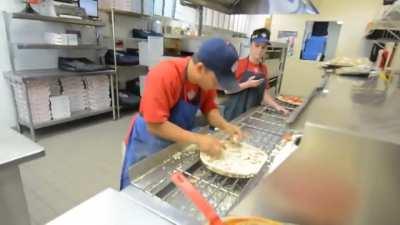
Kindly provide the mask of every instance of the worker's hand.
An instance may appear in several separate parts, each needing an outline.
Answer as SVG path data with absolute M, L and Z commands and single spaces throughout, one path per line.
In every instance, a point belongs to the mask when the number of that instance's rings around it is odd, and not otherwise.
M 243 138 L 243 133 L 240 128 L 241 127 L 235 126 L 237 125 L 231 124 L 229 123 L 223 131 L 228 134 L 229 134 L 233 141 L 236 142 L 240 142 Z
M 215 157 L 219 157 L 221 154 L 224 147 L 222 142 L 216 138 L 210 135 L 201 135 L 199 139 L 198 137 L 197 143 L 201 151 L 211 156 Z
M 286 116 L 289 115 L 289 111 L 285 108 L 283 106 L 277 105 L 275 108 L 276 110 Z
M 256 77 L 255 76 L 251 76 L 245 83 L 244 81 L 244 86 L 247 88 L 251 88 L 258 87 L 263 81 L 263 79 L 255 80 Z

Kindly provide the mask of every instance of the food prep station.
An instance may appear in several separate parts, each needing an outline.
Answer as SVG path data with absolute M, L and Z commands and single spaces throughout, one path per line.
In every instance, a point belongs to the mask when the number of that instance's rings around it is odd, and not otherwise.
M 175 213 L 183 217 L 195 218 L 199 224 L 205 223 L 204 218 L 195 207 L 174 185 L 170 180 L 170 175 L 175 171 L 179 171 L 186 175 L 189 179 L 209 201 L 221 216 L 227 215 L 234 205 L 239 202 L 245 192 L 257 183 L 257 176 L 252 178 L 233 178 L 217 174 L 209 170 L 201 161 L 199 155 L 199 151 L 192 145 L 180 145 L 176 144 L 169 147 L 160 152 L 137 163 L 130 169 L 130 173 L 132 180 L 131 186 L 122 191 L 129 194 L 133 188 L 142 190 L 147 194 L 152 196 L 166 203 L 173 208 Z M 260 175 L 265 173 L 282 147 L 283 136 L 295 132 L 290 129 L 287 118 L 269 106 L 259 106 L 235 119 L 233 122 L 242 128 L 246 135 L 243 141 L 261 149 L 268 155 L 268 159 L 259 173 Z M 297 106 L 281 102 L 291 113 L 295 113 Z M 215 135 L 222 140 L 228 137 L 220 132 L 215 132 L 210 135 Z M 207 132 L 207 128 L 203 128 L 203 132 Z M 162 214 L 166 212 L 158 212 Z M 171 215 L 164 215 L 168 217 Z
M 139 162 L 130 168 L 131 184 L 120 192 L 115 192 L 116 198 L 135 205 L 134 209 L 147 212 L 149 221 L 163 221 L 167 224 L 206 224 L 205 220 L 195 207 L 175 186 L 170 180 L 170 175 L 175 171 L 181 171 L 201 192 L 221 216 L 259 216 L 282 221 L 288 224 L 349 224 L 354 225 L 371 224 L 370 221 L 383 221 L 387 224 L 395 225 L 400 219 L 395 207 L 399 201 L 400 177 L 391 171 L 399 170 L 398 165 L 394 160 L 400 156 L 400 130 L 397 121 L 400 104 L 398 100 L 400 92 L 400 83 L 399 74 L 393 74 L 389 81 L 378 77 L 363 78 L 353 77 L 339 77 L 332 73 L 325 73 L 320 84 L 311 91 L 301 106 L 285 105 L 291 112 L 287 118 L 267 106 L 261 106 L 247 112 L 233 121 L 247 133 L 244 142 L 258 147 L 267 153 L 268 160 L 255 177 L 244 179 L 226 177 L 210 171 L 201 163 L 198 150 L 190 145 L 175 144 Z M 128 210 L 116 211 L 106 205 L 118 204 L 114 200 L 101 193 L 48 224 L 57 225 L 84 221 L 105 224 L 105 220 L 113 218 L 133 218 Z M 329 205 L 321 205 L 318 197 L 330 198 L 331 191 L 333 197 L 330 202 L 339 204 L 342 211 L 336 211 Z M 296 193 L 299 186 L 304 193 L 309 194 L 306 208 L 303 201 L 299 202 L 298 195 L 291 195 L 286 193 Z M 209 133 L 223 140 L 228 137 L 219 132 L 210 132 L 207 127 L 199 132 Z M 112 210 L 113 214 L 107 213 L 96 216 L 91 215 L 99 208 L 104 211 Z M 344 187 L 351 187 L 347 191 L 335 196 Z M 102 203 L 87 205 L 102 198 Z M 313 192 L 317 183 L 320 192 Z M 376 209 L 376 205 L 387 206 Z M 132 224 L 124 220 L 122 224 Z M 320 178 L 315 178 L 315 174 L 319 174 Z M 342 205 L 350 202 L 355 204 Z M 309 169 L 305 174 L 303 169 Z M 321 215 L 327 216 L 321 220 Z M 289 142 L 287 136 L 292 138 Z
M 384 81 L 377 77 L 372 77 L 368 79 L 358 78 L 339 77 L 326 72 L 323 76 L 320 85 L 312 90 L 301 106 L 285 105 L 291 112 L 287 118 L 267 106 L 260 106 L 246 113 L 234 120 L 235 124 L 239 125 L 247 135 L 244 141 L 265 151 L 268 155 L 267 161 L 257 176 L 247 179 L 229 178 L 212 172 L 203 165 L 199 158 L 199 152 L 191 146 L 179 145 L 173 145 L 159 153 L 142 161 L 131 168 L 132 185 L 123 191 L 132 196 L 139 190 L 157 201 L 163 203 L 161 208 L 156 203 L 149 206 L 153 211 L 165 218 L 175 218 L 175 220 L 190 221 L 195 217 L 197 224 L 205 224 L 204 218 L 195 207 L 171 182 L 169 178 L 170 174 L 175 171 L 182 171 L 208 200 L 221 216 L 233 215 L 255 215 L 275 218 L 295 223 L 297 218 L 287 215 L 269 213 L 261 209 L 252 209 L 261 203 L 256 201 L 264 194 L 257 189 L 264 187 L 265 181 L 272 171 L 270 170 L 271 164 L 275 162 L 274 169 L 293 154 L 301 140 L 301 134 L 305 131 L 306 145 L 312 149 L 313 144 L 324 138 L 318 130 L 320 125 L 329 130 L 333 130 L 331 134 L 332 139 L 337 139 L 337 144 L 325 148 L 332 150 L 336 148 L 346 149 L 346 143 L 341 135 L 335 135 L 336 128 L 345 137 L 350 137 L 349 143 L 356 139 L 347 133 L 347 129 L 357 133 L 367 142 L 371 131 L 367 128 L 372 124 L 382 122 L 393 123 L 396 118 L 393 112 L 400 107 L 399 103 L 394 100 L 400 89 L 400 83 L 398 75 L 394 75 L 391 81 Z M 390 151 L 391 148 L 399 149 L 399 131 L 398 127 L 393 126 L 380 131 L 384 136 L 377 145 Z M 287 142 L 284 138 L 285 134 L 298 134 L 294 140 Z M 334 112 L 327 111 L 329 104 L 336 104 L 338 109 Z M 217 132 L 212 134 L 222 139 L 228 138 L 221 133 Z M 375 113 L 383 112 L 386 117 L 371 114 L 372 108 Z M 354 144 L 351 152 L 359 150 L 360 145 Z M 374 104 L 384 104 L 385 108 L 374 108 Z M 293 147 L 283 153 L 280 149 L 285 149 L 288 145 Z M 280 154 L 285 156 L 280 158 L 278 163 L 274 159 Z M 363 207 L 372 207 L 372 202 L 367 202 Z M 396 217 L 393 213 L 387 212 L 385 216 Z M 355 119 L 356 114 L 361 113 L 360 119 Z M 399 185 L 397 182 L 390 181 L 391 185 Z M 369 185 L 359 189 L 373 188 Z M 379 134 L 373 134 L 372 140 Z M 375 215 L 376 219 L 383 215 Z M 336 167 L 341 167 L 339 162 Z M 379 173 L 385 173 L 381 169 Z M 355 222 L 349 224 L 359 224 Z

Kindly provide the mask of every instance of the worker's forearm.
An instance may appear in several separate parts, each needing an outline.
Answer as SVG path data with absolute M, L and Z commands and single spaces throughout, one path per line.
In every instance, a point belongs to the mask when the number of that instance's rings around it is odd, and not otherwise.
M 206 116 L 209 123 L 210 124 L 215 127 L 220 128 L 218 129 L 225 130 L 229 125 L 229 124 L 221 115 L 218 109 L 214 109 L 210 111 Z
M 264 94 L 263 101 L 264 103 L 269 105 L 275 108 L 278 106 L 278 103 L 276 103 L 273 97 L 269 95 L 268 91 L 266 90 L 265 89 Z
M 238 84 L 239 86 L 239 90 L 238 90 L 234 92 L 225 91 L 225 94 L 235 94 L 249 88 L 249 86 L 247 82 L 243 82 Z
M 185 130 L 178 126 L 168 121 L 161 123 L 147 123 L 148 128 L 150 132 L 150 133 L 157 136 L 174 142 L 187 143 L 197 143 L 196 140 L 198 140 L 199 134 Z

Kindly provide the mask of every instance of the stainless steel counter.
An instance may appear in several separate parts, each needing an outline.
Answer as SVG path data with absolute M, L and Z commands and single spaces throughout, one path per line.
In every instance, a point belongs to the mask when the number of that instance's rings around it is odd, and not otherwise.
M 13 130 L 9 129 L 0 129 L 0 206 L 0 212 L 1 224 L 10 225 L 29 224 L 30 221 L 20 173 L 19 168 L 19 164 L 44 156 L 44 148 Z
M 48 225 L 76 225 L 80 224 L 107 225 L 141 225 L 146 224 L 169 225 L 174 224 L 160 217 L 147 209 L 143 205 L 121 192 L 111 189 L 106 189 L 74 208 L 68 211 L 59 217 L 48 223 Z
M 394 76 L 392 80 L 388 82 L 376 77 L 365 79 L 332 76 L 324 90 L 314 99 L 293 125 L 292 128 L 304 130 L 304 136 L 298 149 L 271 174 L 265 174 L 257 185 L 229 214 L 236 215 L 253 215 L 267 217 L 293 223 L 313 225 L 374 225 L 378 224 L 395 225 L 400 224 L 400 167 L 398 161 L 400 157 L 400 84 L 399 76 Z
M 400 82 L 398 76 L 388 83 L 375 78 L 367 80 L 343 78 L 332 76 L 327 84 L 324 80 L 322 86 L 314 90 L 308 105 L 293 124 L 287 125 L 284 118 L 267 108 L 259 107 L 246 113 L 234 121 L 252 135 L 246 141 L 262 148 L 269 154 L 270 158 L 257 176 L 251 179 L 236 179 L 223 177 L 210 172 L 199 162 L 198 151 L 185 145 L 173 145 L 150 157 L 143 160 L 131 168 L 132 185 L 120 192 L 107 190 L 53 221 L 50 225 L 71 224 L 200 224 L 204 223 L 197 211 L 169 180 L 170 173 L 175 170 L 182 170 L 200 190 L 222 216 L 229 215 L 261 216 L 292 223 L 312 225 L 398 225 L 400 220 L 399 208 L 400 196 L 400 179 L 398 159 L 400 159 L 399 122 L 396 112 L 400 110 Z M 304 135 L 299 147 L 293 146 L 280 152 L 271 151 L 284 133 L 294 129 L 304 130 Z M 279 158 L 280 163 L 276 164 L 274 158 Z M 225 138 L 222 134 L 216 133 L 218 137 Z
M 13 130 L 9 129 L 0 129 L 0 169 L 6 167 L 17 165 L 26 161 L 29 161 L 39 157 L 44 156 L 44 148 L 41 146 L 24 137 L 24 136 Z
M 375 77 L 367 79 L 357 78 L 349 78 L 332 75 L 327 86 L 310 104 L 303 113 L 293 125 L 292 129 L 303 129 L 306 121 L 331 127 L 338 127 L 343 129 L 350 130 L 374 138 L 380 138 L 383 140 L 400 144 L 400 102 L 399 98 L 400 94 L 400 82 L 399 75 L 395 75 L 390 83 Z

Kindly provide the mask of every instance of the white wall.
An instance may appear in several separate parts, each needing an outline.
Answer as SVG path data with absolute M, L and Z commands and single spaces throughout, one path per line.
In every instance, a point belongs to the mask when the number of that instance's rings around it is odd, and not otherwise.
M 246 29 L 246 34 L 250 36 L 252 32 L 256 29 L 262 28 L 265 27 L 265 22 L 267 18 L 270 18 L 270 15 L 250 15 L 249 18 L 249 23 Z
M 299 59 L 306 21 L 343 21 L 343 23 L 337 47 L 336 56 L 363 57 L 367 57 L 371 48 L 371 43 L 365 40 L 364 35 L 367 23 L 375 17 L 381 9 L 382 1 L 374 0 L 338 0 L 334 1 L 330 0 L 321 0 L 315 2 L 320 12 L 320 15 L 273 15 L 272 24 L 272 40 L 277 40 L 277 35 L 279 30 L 298 31 L 298 37 L 296 42 L 294 56 L 288 58 L 287 62 L 282 90 L 283 93 L 304 96 L 308 94 L 313 86 L 319 82 L 322 72 L 319 68 L 319 62 L 306 62 Z
M 339 36 L 340 38 L 341 25 L 336 22 L 330 22 L 329 25 L 328 30 L 327 49 L 326 47 L 325 61 L 335 58 L 338 42 Z
M 5 28 L 3 18 L 1 15 L 0 20 L 0 128 L 3 128 L 15 126 L 16 124 L 15 110 L 12 101 L 12 95 L 7 83 L 2 75 L 4 71 L 9 71 L 11 67 L 9 62 L 8 51 L 6 40 Z M 21 10 L 21 4 L 16 0 L 10 1 L 5 1 L 0 4 L 0 11 L 14 11 Z

